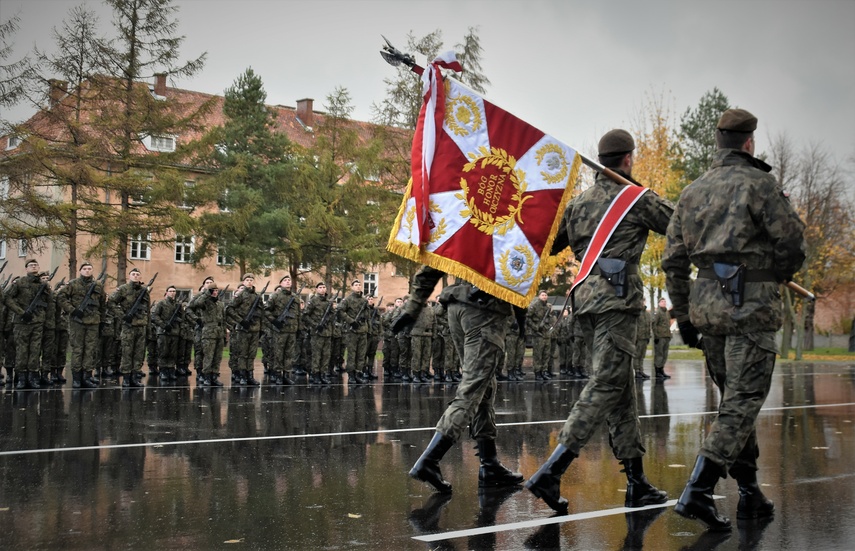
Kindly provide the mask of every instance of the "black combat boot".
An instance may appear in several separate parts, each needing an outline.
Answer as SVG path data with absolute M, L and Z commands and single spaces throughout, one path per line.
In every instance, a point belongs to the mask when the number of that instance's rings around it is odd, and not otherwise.
M 524 480 L 523 474 L 517 472 L 513 472 L 505 467 L 498 459 L 495 440 L 491 439 L 478 439 L 476 444 L 480 461 L 479 478 L 479 487 L 496 487 L 520 485 Z
M 348 384 L 364 384 L 365 380 L 361 376 L 359 372 L 354 370 L 350 372 L 349 371 Z
M 56 377 L 59 384 L 63 384 L 67 382 L 67 379 L 63 376 L 63 372 L 65 368 L 64 366 L 56 369 Z
M 44 388 L 52 386 L 53 382 L 52 383 L 50 371 L 44 370 L 40 372 L 38 380 L 40 387 Z
M 81 388 L 82 382 L 82 372 L 74 371 L 72 371 L 72 387 L 76 389 Z
M 543 500 L 550 508 L 559 513 L 567 513 L 568 507 L 568 501 L 560 495 L 560 478 L 572 462 L 578 456 L 563 445 L 559 444 L 548 459 L 532 477 L 526 482 L 525 487 L 537 497 Z
M 736 479 L 738 486 L 739 500 L 737 508 L 737 519 L 755 519 L 773 516 L 775 508 L 773 502 L 765 497 L 760 488 L 757 482 L 756 472 L 753 468 L 737 466 L 733 466 L 730 471 L 731 476 Z
M 636 371 L 635 374 L 635 378 L 639 380 L 649 380 L 650 378 L 651 377 L 642 371 Z
M 499 381 L 507 381 L 509 380 L 509 376 L 504 374 L 502 369 L 497 370 L 496 380 Z
M 289 372 L 287 371 L 282 371 L 280 372 L 281 376 L 280 385 L 289 386 L 294 385 L 295 381 L 289 377 Z
M 627 478 L 627 488 L 625 502 L 626 507 L 632 508 L 665 503 L 668 498 L 667 493 L 659 490 L 648 481 L 643 470 L 642 457 L 626 459 L 621 461 Z
M 40 383 L 40 377 L 39 373 L 34 371 L 28 372 L 27 380 L 28 388 L 34 389 L 38 389 L 42 387 Z
M 665 373 L 664 368 L 655 368 L 655 375 L 657 380 L 662 380 L 669 379 L 672 377 L 671 376 Z
M 213 387 L 224 387 L 223 383 L 219 380 L 219 373 L 212 373 L 208 375 L 212 388 Z
M 143 388 L 144 384 L 141 382 L 141 378 L 137 377 L 135 373 L 133 372 L 123 375 L 125 381 L 128 381 L 128 386 L 132 388 Z
M 428 446 L 409 472 L 409 475 L 414 479 L 425 482 L 434 487 L 438 492 L 449 493 L 453 490 L 451 484 L 444 480 L 441 473 L 439 464 L 442 458 L 454 443 L 450 437 L 446 436 L 439 432 L 436 432 Z
M 687 518 L 697 519 L 707 524 L 710 530 L 716 531 L 731 530 L 731 521 L 725 517 L 718 515 L 713 496 L 713 492 L 718 481 L 723 475 L 721 467 L 709 459 L 703 456 L 698 456 L 692 473 L 688 482 L 675 507 L 675 512 Z
M 81 388 L 91 389 L 98 388 L 99 384 L 98 379 L 94 378 L 90 373 L 86 372 L 81 372 Z

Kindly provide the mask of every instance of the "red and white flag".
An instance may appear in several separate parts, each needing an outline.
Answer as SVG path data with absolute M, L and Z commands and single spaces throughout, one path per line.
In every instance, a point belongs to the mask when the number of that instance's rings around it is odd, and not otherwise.
M 433 62 L 422 74 L 425 99 L 415 133 L 412 152 L 412 179 L 406 192 L 387 247 L 389 251 L 470 281 L 488 293 L 521 307 L 527 307 L 534 297 L 543 274 L 543 260 L 548 256 L 564 210 L 570 198 L 581 164 L 581 158 L 575 150 L 489 102 L 454 80 L 442 78 L 438 67 L 458 69 L 459 65 L 452 55 L 446 54 Z

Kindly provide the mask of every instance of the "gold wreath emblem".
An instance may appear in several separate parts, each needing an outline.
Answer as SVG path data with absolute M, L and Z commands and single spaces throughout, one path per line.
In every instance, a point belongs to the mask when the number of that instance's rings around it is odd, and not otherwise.
M 454 96 L 450 96 L 450 81 L 445 81 L 446 97 L 445 123 L 454 134 L 458 136 L 466 136 L 479 130 L 483 121 L 481 113 L 476 103 L 471 97 L 461 94 Z
M 524 171 L 516 169 L 516 159 L 504 150 L 497 148 L 492 148 L 488 151 L 486 147 L 481 146 L 477 153 L 469 153 L 468 157 L 473 160 L 465 165 L 462 172 L 467 173 L 475 169 L 479 164 L 482 169 L 488 166 L 495 166 L 508 177 L 515 190 L 508 205 L 506 214 L 496 215 L 484 211 L 478 208 L 475 196 L 471 194 L 469 184 L 464 176 L 460 179 L 461 193 L 456 193 L 455 197 L 466 203 L 466 208 L 460 211 L 460 216 L 466 218 L 480 231 L 488 235 L 495 233 L 503 236 L 518 223 L 523 224 L 521 216 L 522 205 L 534 195 L 524 195 L 527 188 Z
M 540 173 L 546 182 L 550 184 L 558 184 L 562 182 L 567 178 L 569 171 L 569 167 L 565 153 L 561 147 L 554 143 L 549 143 L 538 149 L 536 153 L 536 160 L 539 167 L 546 160 L 546 170 Z
M 500 269 L 505 280 L 513 287 L 518 287 L 530 280 L 534 272 L 534 257 L 531 251 L 526 247 L 522 245 L 518 245 L 506 251 L 500 257 Z M 519 276 L 513 274 L 523 272 L 523 275 Z M 516 253 L 512 258 L 511 256 L 512 251 Z

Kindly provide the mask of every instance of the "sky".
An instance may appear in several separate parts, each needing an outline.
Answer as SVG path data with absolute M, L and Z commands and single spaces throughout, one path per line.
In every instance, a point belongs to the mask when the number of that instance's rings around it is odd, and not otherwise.
M 735 107 L 745 108 L 758 117 L 757 146 L 761 154 L 772 138 L 785 133 L 799 149 L 818 144 L 840 162 L 855 166 L 855 0 L 584 0 L 431 0 L 176 0 L 182 36 L 181 59 L 192 59 L 207 51 L 207 66 L 194 77 L 169 82 L 171 86 L 221 95 L 249 66 L 262 77 L 270 104 L 295 106 L 298 99 L 313 98 L 316 109 L 323 110 L 325 98 L 340 86 L 351 94 L 356 120 L 371 120 L 371 103 L 379 103 L 385 95 L 384 78 L 392 78 L 396 72 L 380 58 L 381 34 L 403 51 L 408 31 L 419 37 L 440 29 L 448 50 L 461 41 L 469 27 L 477 27 L 483 50 L 482 68 L 491 82 L 485 98 L 586 154 L 593 155 L 600 135 L 613 128 L 638 128 L 645 105 L 660 100 L 676 128 L 681 115 L 717 86 Z M 14 40 L 16 58 L 36 46 L 51 51 L 51 34 L 73 7 L 84 3 L 101 14 L 102 28 L 109 31 L 110 11 L 100 2 L 89 0 L 0 0 L 0 21 L 19 14 L 21 27 Z M 33 111 L 19 108 L 6 114 L 11 120 L 27 118 Z

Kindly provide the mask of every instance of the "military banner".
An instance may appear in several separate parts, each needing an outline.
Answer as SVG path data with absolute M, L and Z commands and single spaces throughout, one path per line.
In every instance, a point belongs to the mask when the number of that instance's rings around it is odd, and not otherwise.
M 572 192 L 582 160 L 575 150 L 489 102 L 453 79 L 443 78 L 436 65 L 448 66 L 449 56 L 444 56 L 423 71 L 425 100 L 415 134 L 412 153 L 412 177 L 393 227 L 387 248 L 391 252 L 465 279 L 491 294 L 518 306 L 526 308 L 537 292 L 537 285 L 543 274 L 543 261 L 548 256 L 563 212 Z

